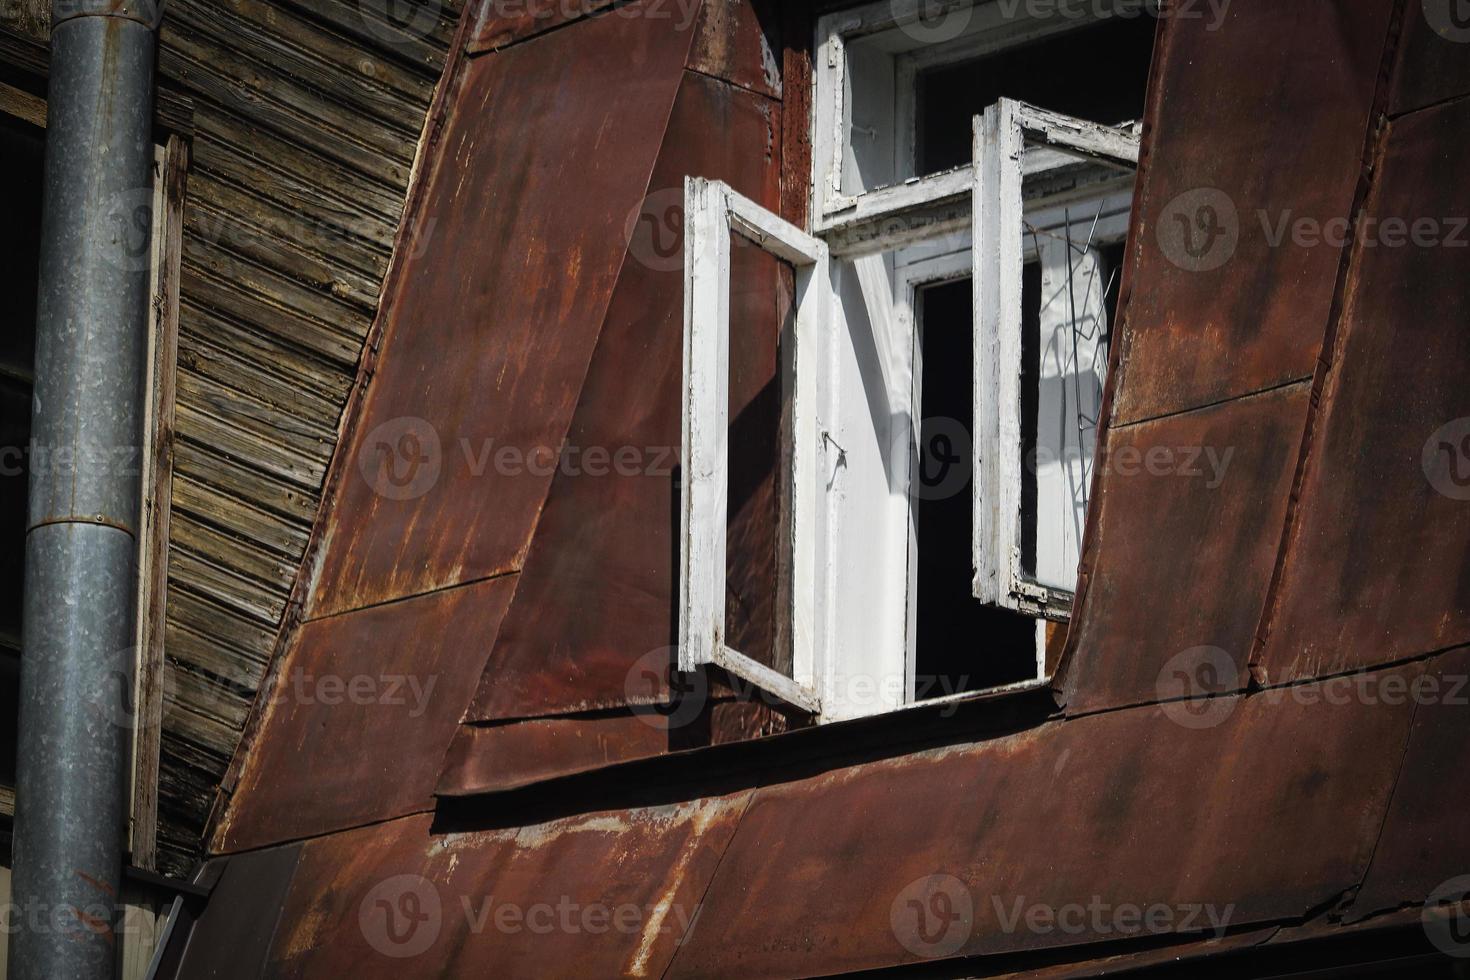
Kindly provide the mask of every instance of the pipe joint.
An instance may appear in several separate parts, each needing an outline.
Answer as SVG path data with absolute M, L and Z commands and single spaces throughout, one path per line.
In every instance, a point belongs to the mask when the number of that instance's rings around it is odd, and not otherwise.
M 165 0 L 53 0 L 52 13 L 53 29 L 70 20 L 87 17 L 101 17 L 135 21 L 153 30 L 157 30 L 162 21 Z

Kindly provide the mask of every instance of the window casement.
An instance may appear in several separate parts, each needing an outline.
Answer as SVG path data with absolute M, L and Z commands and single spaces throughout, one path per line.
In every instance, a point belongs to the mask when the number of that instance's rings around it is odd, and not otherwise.
M 685 274 L 683 458 L 684 476 L 681 486 L 681 581 L 679 668 L 687 672 L 711 663 L 790 704 L 816 714 L 821 710 L 816 622 L 818 590 L 816 553 L 821 522 L 821 503 L 817 486 L 818 379 L 828 342 L 828 246 L 743 197 L 721 182 L 690 178 L 685 185 Z M 789 519 L 780 557 L 790 586 L 782 600 L 789 628 L 792 674 L 786 675 L 725 644 L 726 540 L 729 482 L 729 428 L 730 294 L 732 234 L 794 266 L 796 290 L 795 321 L 781 346 L 786 358 L 781 374 L 793 421 L 784 443 L 790 447 L 790 483 L 785 489 Z
M 1000 96 L 964 120 L 963 145 L 946 116 L 949 78 L 1010 72 L 1016 49 L 1077 54 L 1080 42 L 1125 36 L 1108 26 L 1083 34 L 1075 17 L 1036 20 L 1014 5 L 948 2 L 941 13 L 955 17 L 935 41 L 933 13 L 921 23 L 919 2 L 896 0 L 823 17 L 818 24 L 811 236 L 713 181 L 691 180 L 686 196 L 685 459 L 680 668 L 717 664 L 756 687 L 827 721 L 1047 683 L 1047 652 L 1070 612 L 1089 494 L 1113 303 L 1127 233 L 1138 147 L 1141 82 L 1117 98 L 1051 84 L 1036 90 L 1100 119 L 1068 114 Z M 789 677 L 724 646 L 723 553 L 727 368 L 722 358 L 729 344 L 728 254 L 732 233 L 777 254 L 798 270 L 798 315 L 787 363 L 790 528 L 784 528 L 788 629 L 796 646 Z

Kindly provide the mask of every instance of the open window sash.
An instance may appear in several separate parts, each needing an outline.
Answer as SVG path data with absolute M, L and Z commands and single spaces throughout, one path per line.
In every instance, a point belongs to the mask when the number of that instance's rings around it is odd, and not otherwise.
M 711 663 L 798 708 L 820 713 L 817 552 L 823 501 L 819 492 L 818 373 L 830 344 L 828 246 L 717 181 L 689 178 L 685 186 L 685 287 L 679 668 L 689 672 Z M 729 473 L 728 429 L 731 237 L 733 233 L 794 266 L 796 297 L 794 324 L 783 343 L 783 384 L 792 406 L 788 442 L 790 449 L 789 526 L 781 544 L 791 590 L 782 600 L 788 620 L 793 669 L 790 678 L 725 644 L 726 549 Z
M 1099 125 L 1003 99 L 975 118 L 973 258 L 975 354 L 974 596 L 981 601 L 1049 619 L 1065 618 L 1071 606 L 1075 579 L 1075 554 L 1086 505 L 1064 516 L 1037 504 L 1023 509 L 1024 466 L 1035 467 L 1041 496 L 1068 484 L 1076 499 L 1086 500 L 1092 455 L 1083 427 L 1095 426 L 1102 390 L 1060 392 L 1060 405 L 1041 405 L 1036 431 L 1049 426 L 1063 459 L 1050 461 L 1048 473 L 1038 451 L 1025 460 L 1023 379 L 1024 273 L 1028 258 L 1041 264 L 1043 336 L 1066 338 L 1052 354 L 1069 365 L 1065 371 L 1053 370 L 1052 382 L 1075 384 L 1080 363 L 1106 354 L 1099 341 L 1107 329 L 1099 255 L 1085 236 L 1072 237 L 1070 224 L 1048 237 L 1029 225 L 1030 216 L 1069 198 L 1099 190 L 1136 171 L 1139 141 L 1131 128 Z M 1075 520 L 1076 529 L 1066 543 L 1046 521 Z M 1029 568 L 1023 546 L 1028 531 L 1035 546 Z

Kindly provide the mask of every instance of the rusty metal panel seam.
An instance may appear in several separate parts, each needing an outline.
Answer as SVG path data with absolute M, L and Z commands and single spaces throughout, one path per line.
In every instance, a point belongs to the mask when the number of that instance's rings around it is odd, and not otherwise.
M 395 237 L 390 267 L 383 281 L 378 309 L 365 341 L 358 371 L 339 422 L 337 440 L 320 495 L 321 503 L 286 606 L 265 677 L 261 681 L 245 727 L 218 788 L 202 835 L 207 847 L 215 837 L 244 762 L 263 726 L 263 696 L 274 687 L 285 650 L 300 624 L 300 619 L 319 573 L 324 550 L 322 541 L 336 505 L 338 488 L 349 465 L 343 453 L 353 430 L 358 426 L 368 383 L 372 376 L 386 324 L 404 287 L 406 259 L 402 244 L 409 237 L 424 206 L 431 177 L 442 162 L 433 154 L 446 128 L 452 93 L 460 81 L 469 26 L 473 23 L 478 4 L 473 0 L 464 4 L 443 71 L 436 86 L 410 177 L 410 188 Z
M 1299 457 L 1293 479 L 1276 560 L 1248 660 L 1249 673 L 1258 681 L 1265 681 L 1262 657 L 1280 601 L 1282 584 L 1299 526 L 1298 520 L 1304 487 L 1320 432 L 1319 427 L 1336 387 L 1328 385 L 1336 376 L 1332 368 L 1340 362 L 1348 332 L 1341 329 L 1351 279 L 1363 253 L 1354 225 L 1348 247 L 1342 253 L 1324 337 L 1317 360 Z M 1362 213 L 1376 191 L 1389 130 L 1386 118 L 1407 0 L 1397 0 L 1381 58 L 1368 130 L 1365 136 L 1358 186 L 1350 213 L 1355 218 Z

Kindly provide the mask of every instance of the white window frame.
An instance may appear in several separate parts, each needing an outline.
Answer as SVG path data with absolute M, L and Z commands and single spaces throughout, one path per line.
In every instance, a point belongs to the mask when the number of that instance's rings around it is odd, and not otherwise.
M 679 668 L 688 672 L 711 663 L 800 709 L 820 714 L 821 639 L 817 627 L 821 603 L 817 556 L 826 510 L 817 479 L 823 451 L 817 435 L 819 374 L 830 355 L 828 246 L 717 181 L 689 177 L 685 185 L 685 270 L 683 460 L 681 495 L 681 582 Z M 725 645 L 726 547 L 729 473 L 728 442 L 730 318 L 730 264 L 732 233 L 794 266 L 796 303 L 782 379 L 792 394 L 791 433 L 790 529 L 781 557 L 790 569 L 789 617 L 793 674 L 790 678 Z
M 926 46 L 893 29 L 914 23 L 929 0 L 883 0 L 819 19 L 815 73 L 811 236 L 714 181 L 690 180 L 686 186 L 685 461 L 679 667 L 687 672 L 709 663 L 827 721 L 1044 686 L 1046 621 L 1067 619 L 1073 590 L 1042 586 L 1027 576 L 1021 552 L 1021 360 L 1023 244 L 1029 221 L 1077 225 L 1066 209 L 1123 193 L 1098 167 L 1077 168 L 1078 158 L 1136 170 L 1138 127 L 1108 127 L 1005 100 L 974 119 L 975 156 L 969 166 L 916 178 L 915 88 L 919 71 L 1083 26 L 1091 21 L 1002 16 L 992 0 L 945 0 L 944 11 L 968 8 L 976 15 L 966 30 L 942 44 Z M 912 481 L 921 414 L 914 300 L 920 286 L 969 275 L 976 285 L 973 453 L 975 597 L 980 601 L 1037 618 L 1036 676 L 1013 684 L 915 701 L 914 527 L 900 525 L 878 487 L 849 480 L 848 453 L 837 442 L 870 435 L 851 410 L 855 340 L 845 334 L 846 304 L 860 293 L 881 364 L 873 372 L 892 408 L 891 423 L 905 413 L 913 430 L 865 456 L 863 481 L 871 481 L 878 458 L 893 476 Z M 794 384 L 791 540 L 781 558 L 789 571 L 793 677 L 770 669 L 724 644 L 729 318 L 729 245 L 733 232 L 797 266 L 799 352 L 786 384 Z M 879 65 L 878 83 L 863 83 L 868 96 L 892 82 L 898 102 L 878 108 L 889 144 L 877 148 L 863 173 L 885 174 L 891 150 L 893 181 L 845 194 L 841 183 L 850 134 L 849 43 L 867 41 L 859 71 Z M 875 536 L 876 554 L 908 567 L 876 578 L 847 566 L 855 558 L 846 528 Z M 847 673 L 900 676 L 905 689 L 898 703 L 886 694 L 865 702 L 851 688 Z M 875 649 L 852 658 L 837 651 L 866 629 Z M 1070 528 L 1049 578 L 1071 557 L 1076 531 Z M 1114 242 L 1126 236 L 1128 215 L 1109 212 Z M 884 611 L 869 625 L 859 605 L 879 601 Z M 850 571 L 858 592 L 838 596 Z M 908 583 L 902 601 L 896 593 L 900 576 Z
M 1040 172 L 1027 145 L 1045 147 L 1126 170 L 1136 169 L 1139 150 L 1138 134 L 1088 123 L 1003 98 L 975 120 L 974 229 L 973 265 L 975 346 L 974 595 L 981 601 L 1045 618 L 1065 619 L 1074 592 L 1038 584 L 1023 569 L 1021 546 L 1022 426 L 1020 381 L 1022 370 L 1022 295 L 1026 210 L 1023 189 L 1025 175 Z
M 994 0 L 879 0 L 866 6 L 825 15 L 818 20 L 813 105 L 813 233 L 828 239 L 835 256 L 885 250 L 969 226 L 973 177 L 971 165 L 916 177 L 916 123 L 914 115 L 916 79 L 921 69 L 967 60 L 1046 37 L 1084 28 L 1097 20 L 1031 13 L 1024 5 L 1011 9 Z M 843 188 L 846 154 L 854 132 L 865 132 L 853 119 L 857 99 L 851 94 L 854 50 L 867 38 L 892 53 L 896 97 L 892 111 L 892 179 L 861 191 Z M 956 35 L 939 43 L 924 43 L 924 18 L 961 18 Z

